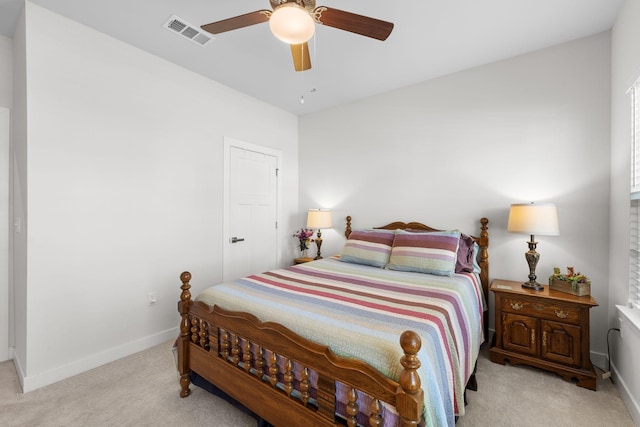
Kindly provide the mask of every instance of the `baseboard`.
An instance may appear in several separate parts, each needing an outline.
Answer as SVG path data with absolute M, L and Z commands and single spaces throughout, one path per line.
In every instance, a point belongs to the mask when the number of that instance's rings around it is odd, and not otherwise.
M 18 377 L 20 384 L 20 386 L 24 393 L 24 378 L 25 376 L 24 371 L 20 363 L 20 359 L 19 354 L 16 350 L 17 349 L 13 348 L 13 358 L 12 358 Z
M 640 406 L 633 396 L 623 378 L 619 374 L 615 366 L 612 363 L 612 367 L 611 371 L 612 375 L 612 379 L 618 390 L 621 398 L 634 421 L 636 425 L 640 426 Z
M 592 351 L 590 353 L 590 358 L 593 365 L 603 371 L 607 371 L 608 367 L 608 358 L 606 354 Z
M 62 366 L 38 374 L 25 377 L 23 369 L 19 366 L 18 357 L 14 358 L 18 375 L 19 375 L 23 393 L 26 393 L 95 368 L 168 341 L 178 336 L 179 331 L 178 326 L 150 336 L 145 337 L 95 354 Z M 172 350 L 168 347 L 167 351 Z

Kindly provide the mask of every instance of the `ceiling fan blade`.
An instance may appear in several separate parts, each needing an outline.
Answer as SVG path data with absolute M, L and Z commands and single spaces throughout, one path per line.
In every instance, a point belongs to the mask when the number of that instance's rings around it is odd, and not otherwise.
M 293 58 L 294 65 L 295 71 L 304 71 L 310 69 L 311 65 L 308 44 L 307 42 L 300 44 L 294 44 L 290 45 Z
M 217 34 L 254 25 L 268 21 L 270 18 L 272 11 L 268 10 L 260 10 L 226 19 L 207 24 L 200 26 L 203 30 L 213 34 Z
M 313 12 L 317 22 L 324 25 L 336 28 L 369 37 L 383 41 L 387 39 L 394 27 L 393 23 L 372 18 L 336 9 L 329 8 L 324 6 L 319 6 Z

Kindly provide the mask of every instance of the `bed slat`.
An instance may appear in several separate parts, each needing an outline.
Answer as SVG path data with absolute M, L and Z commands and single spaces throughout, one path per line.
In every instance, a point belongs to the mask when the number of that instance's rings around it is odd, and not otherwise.
M 336 386 L 335 381 L 321 374 L 319 374 L 317 382 L 317 393 L 318 413 L 324 418 L 328 420 L 332 420 L 335 418 L 336 408 L 336 404 L 335 400 Z
M 348 415 L 347 422 L 348 427 L 357 427 L 357 416 L 359 412 L 359 407 L 357 403 L 358 395 L 356 389 L 350 388 L 348 395 L 348 403 L 346 407 L 347 415 Z
M 382 427 L 384 421 L 382 417 L 382 405 L 378 399 L 373 399 L 370 405 L 371 415 L 369 419 L 370 427 Z

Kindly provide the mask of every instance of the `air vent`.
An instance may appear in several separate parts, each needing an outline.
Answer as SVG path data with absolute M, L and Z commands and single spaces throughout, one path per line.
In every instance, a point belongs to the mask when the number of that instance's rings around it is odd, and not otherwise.
M 211 41 L 215 38 L 208 35 L 202 31 L 199 30 L 194 26 L 188 23 L 184 20 L 174 15 L 162 26 L 171 31 L 179 34 L 193 42 L 203 47 Z

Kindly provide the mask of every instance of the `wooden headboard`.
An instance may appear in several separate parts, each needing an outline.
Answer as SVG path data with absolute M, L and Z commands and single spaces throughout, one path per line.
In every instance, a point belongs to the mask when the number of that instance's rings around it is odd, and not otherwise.
M 479 248 L 478 261 L 481 270 L 479 275 L 482 285 L 485 300 L 488 305 L 489 299 L 489 258 L 488 254 L 489 238 L 487 223 L 490 221 L 484 217 L 480 219 L 480 231 L 479 236 L 471 234 L 478 244 Z M 398 221 L 379 227 L 373 227 L 379 229 L 386 229 L 390 230 L 403 229 L 408 229 L 430 231 L 444 231 L 433 228 L 418 222 L 412 222 L 406 223 Z M 346 223 L 345 236 L 348 238 L 351 232 L 351 216 L 346 216 Z M 488 318 L 488 314 L 485 318 L 485 336 L 487 336 Z

